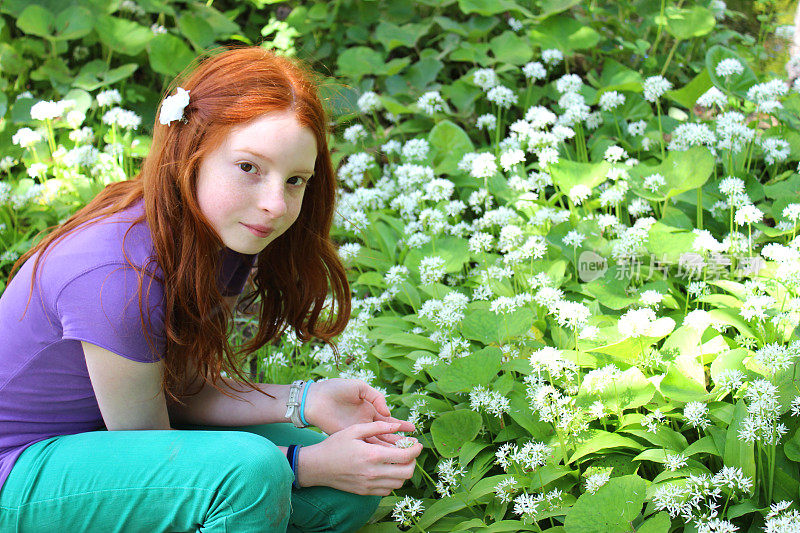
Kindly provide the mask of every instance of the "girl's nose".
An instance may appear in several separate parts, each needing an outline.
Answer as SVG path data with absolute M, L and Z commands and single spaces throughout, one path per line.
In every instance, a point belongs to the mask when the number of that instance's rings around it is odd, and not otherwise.
M 268 212 L 274 218 L 278 218 L 284 215 L 287 210 L 285 195 L 285 189 L 283 185 L 283 180 L 268 180 L 264 190 L 260 192 L 260 208 Z

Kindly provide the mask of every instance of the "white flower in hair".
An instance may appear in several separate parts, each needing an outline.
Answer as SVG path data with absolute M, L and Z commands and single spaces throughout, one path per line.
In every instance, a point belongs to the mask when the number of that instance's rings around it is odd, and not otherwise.
M 177 89 L 177 94 L 167 97 L 163 102 L 161 108 L 161 112 L 159 116 L 159 122 L 164 125 L 169 125 L 174 120 L 180 121 L 183 117 L 184 108 L 189 104 L 189 91 L 179 87 Z

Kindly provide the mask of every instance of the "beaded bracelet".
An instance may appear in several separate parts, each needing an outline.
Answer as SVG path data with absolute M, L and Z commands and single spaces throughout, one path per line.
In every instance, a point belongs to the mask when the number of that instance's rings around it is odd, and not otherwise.
M 299 453 L 299 449 L 303 446 L 295 444 L 293 444 L 288 446 L 287 451 L 287 459 L 289 462 L 292 471 L 294 475 L 294 479 L 292 483 L 293 486 L 296 490 L 300 488 L 298 481 L 297 470 L 297 460 Z

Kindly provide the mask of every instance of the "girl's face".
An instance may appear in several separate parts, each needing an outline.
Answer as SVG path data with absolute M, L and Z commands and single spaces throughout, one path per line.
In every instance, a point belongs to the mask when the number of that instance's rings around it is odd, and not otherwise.
M 245 254 L 257 254 L 288 229 L 299 215 L 306 186 L 313 173 L 317 153 L 316 140 L 311 130 L 299 124 L 293 112 L 284 111 L 264 114 L 250 122 L 233 128 L 218 148 L 206 155 L 200 162 L 197 183 L 198 204 L 227 248 Z

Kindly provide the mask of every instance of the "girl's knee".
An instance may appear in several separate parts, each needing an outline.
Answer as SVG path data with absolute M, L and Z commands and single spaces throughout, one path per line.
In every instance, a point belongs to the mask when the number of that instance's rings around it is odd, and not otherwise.
M 285 454 L 273 443 L 267 439 L 256 434 L 245 432 L 226 432 L 230 439 L 226 438 L 225 452 L 233 461 L 233 465 L 237 476 L 242 476 L 252 483 L 259 485 L 272 481 L 276 486 L 288 493 L 291 489 L 294 476 Z

